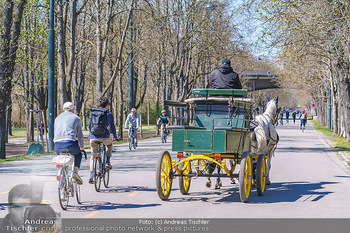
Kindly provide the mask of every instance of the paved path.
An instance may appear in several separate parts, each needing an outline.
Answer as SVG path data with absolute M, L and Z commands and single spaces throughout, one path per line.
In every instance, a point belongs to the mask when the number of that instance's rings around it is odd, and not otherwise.
M 162 201 L 158 198 L 155 187 L 155 167 L 158 154 L 162 149 L 171 149 L 171 144 L 161 144 L 159 138 L 140 141 L 137 150 L 129 151 L 126 145 L 118 145 L 112 159 L 113 165 L 110 188 L 104 189 L 99 193 L 95 192 L 93 186 L 88 184 L 88 161 L 83 161 L 81 173 L 85 182 L 82 187 L 83 201 L 82 205 L 77 205 L 75 200 L 71 200 L 71 205 L 67 211 L 61 211 L 58 204 L 55 168 L 51 165 L 49 156 L 21 161 L 0 164 L 0 217 L 4 217 L 7 212 L 6 207 L 8 192 L 14 185 L 22 183 L 29 183 L 34 179 L 40 179 L 45 182 L 44 197 L 45 202 L 52 203 L 52 207 L 64 217 L 109 218 L 190 217 L 195 218 L 207 217 L 244 218 L 252 217 L 263 218 L 350 218 L 350 176 L 344 165 L 333 151 L 328 147 L 319 134 L 308 124 L 304 133 L 299 130 L 298 125 L 286 124 L 278 127 L 280 142 L 276 151 L 276 155 L 272 161 L 271 179 L 272 185 L 267 187 L 266 196 L 260 197 L 253 190 L 249 203 L 241 203 L 239 198 L 238 185 L 231 185 L 228 179 L 223 179 L 223 187 L 219 190 L 205 188 L 205 178 L 199 178 L 191 182 L 190 195 L 184 196 L 180 194 L 178 186 L 178 179 L 174 179 L 172 192 L 169 201 Z

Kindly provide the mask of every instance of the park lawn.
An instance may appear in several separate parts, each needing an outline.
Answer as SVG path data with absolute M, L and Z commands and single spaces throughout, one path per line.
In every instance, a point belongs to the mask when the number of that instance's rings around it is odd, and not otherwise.
M 10 162 L 22 160 L 27 159 L 43 156 L 51 155 L 55 154 L 55 152 L 51 152 L 49 153 L 39 154 L 25 155 L 27 154 L 23 155 L 20 155 L 11 157 L 4 159 L 0 159 L 0 164 L 4 162 Z
M 10 138 L 25 138 L 27 137 L 26 132 L 26 128 L 12 128 L 12 134 L 14 135 L 10 136 L 8 137 Z M 35 129 L 34 132 L 35 137 L 37 133 Z
M 317 121 L 312 121 L 313 125 L 316 130 L 321 132 L 327 136 L 331 138 L 331 141 L 335 142 L 335 145 L 331 146 L 335 149 L 346 152 L 350 152 L 350 142 L 346 140 L 346 139 L 335 134 L 329 129 L 321 124 Z

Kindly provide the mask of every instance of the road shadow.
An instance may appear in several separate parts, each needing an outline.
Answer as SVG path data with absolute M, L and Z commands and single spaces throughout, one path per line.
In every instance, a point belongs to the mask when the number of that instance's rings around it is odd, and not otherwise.
M 306 182 L 285 182 L 283 183 L 273 183 L 268 186 L 264 196 L 258 196 L 256 189 L 252 189 L 249 200 L 249 204 L 274 203 L 291 202 L 295 202 L 299 200 L 303 202 L 315 202 L 330 194 L 334 192 L 326 191 L 321 191 L 324 189 L 324 185 L 335 184 L 339 182 L 320 182 L 316 183 Z M 171 198 L 167 201 L 172 202 L 189 202 L 194 201 L 209 202 L 215 204 L 221 204 L 230 203 L 241 202 L 239 194 L 239 188 L 236 184 L 234 187 L 230 188 L 223 187 L 219 190 L 204 192 L 194 192 L 180 198 Z
M 109 202 L 97 201 L 85 201 L 87 202 L 82 202 L 82 204 L 78 206 L 70 206 L 69 210 L 73 212 L 85 212 L 102 210 L 106 210 L 125 209 L 136 209 L 140 208 L 153 207 L 159 206 L 162 204 L 131 204 L 129 203 L 125 204 L 121 204 Z
M 315 202 L 334 192 L 326 191 L 321 190 L 324 189 L 324 185 L 336 184 L 339 182 L 320 182 L 316 183 L 306 182 L 286 182 L 282 183 L 272 183 L 269 187 L 268 185 L 264 196 L 258 196 L 256 189 L 252 189 L 252 191 L 248 202 L 252 204 L 257 203 L 274 203 L 291 202 L 295 202 L 299 200 L 303 202 Z M 233 202 L 240 201 L 239 195 L 238 190 L 230 190 L 228 195 L 223 198 L 216 201 L 222 203 L 229 202 Z
M 285 152 L 302 153 L 304 154 L 309 153 L 326 152 L 334 152 L 334 150 L 330 148 L 320 147 L 308 148 L 310 147 L 279 147 L 275 150 L 279 152 L 285 151 Z
M 150 188 L 142 186 L 111 186 L 107 189 L 101 189 L 100 193 L 131 193 L 136 191 L 151 192 L 156 192 L 156 189 L 154 188 Z
M 6 211 L 8 208 L 9 204 L 7 203 L 0 203 L 0 213 L 2 211 Z

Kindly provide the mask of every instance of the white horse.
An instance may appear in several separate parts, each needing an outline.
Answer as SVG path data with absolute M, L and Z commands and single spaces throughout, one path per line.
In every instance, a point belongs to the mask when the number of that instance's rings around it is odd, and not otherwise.
M 271 160 L 279 140 L 279 137 L 275 128 L 278 121 L 278 113 L 280 112 L 281 108 L 278 107 L 278 97 L 274 100 L 270 101 L 267 96 L 267 102 L 268 100 L 266 111 L 262 115 L 258 115 L 255 120 L 258 124 L 253 133 L 251 139 L 251 152 L 259 154 L 268 154 L 267 163 L 267 180 L 266 184 L 268 185 L 270 184 L 270 180 L 269 176 L 271 167 Z

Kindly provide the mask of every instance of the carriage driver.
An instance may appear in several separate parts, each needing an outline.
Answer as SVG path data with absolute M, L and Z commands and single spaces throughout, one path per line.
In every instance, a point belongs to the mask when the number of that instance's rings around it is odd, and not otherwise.
M 233 71 L 230 60 L 228 58 L 224 58 L 222 61 L 222 65 L 221 65 L 216 69 L 210 73 L 209 80 L 209 85 L 211 89 L 242 89 L 242 86 L 237 73 Z

